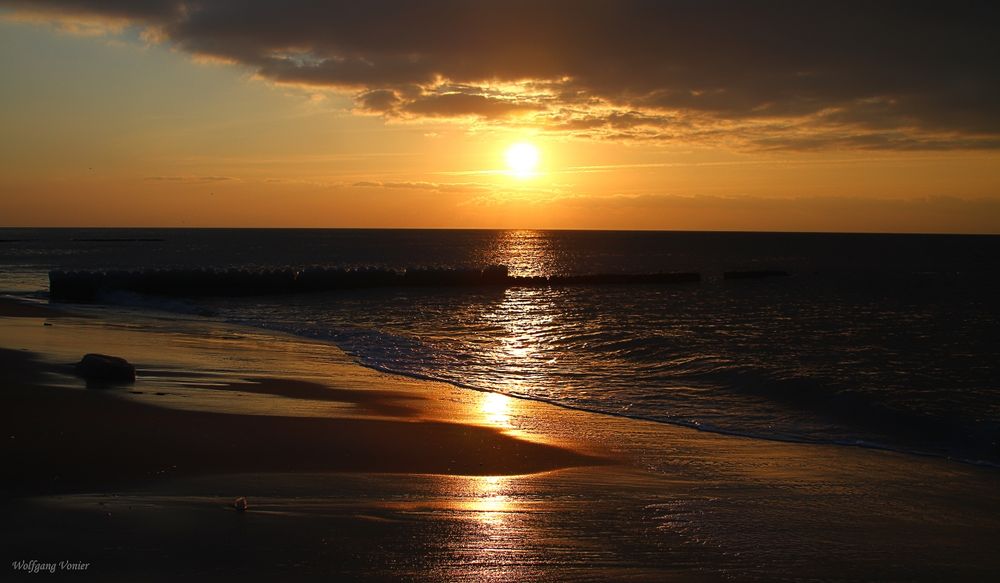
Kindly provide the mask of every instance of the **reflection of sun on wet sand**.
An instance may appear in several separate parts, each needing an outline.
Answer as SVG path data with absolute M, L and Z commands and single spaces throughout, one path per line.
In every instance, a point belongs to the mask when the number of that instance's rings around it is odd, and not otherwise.
M 500 427 L 510 427 L 511 423 L 510 416 L 511 398 L 497 393 L 484 393 L 482 399 L 480 407 L 486 423 Z

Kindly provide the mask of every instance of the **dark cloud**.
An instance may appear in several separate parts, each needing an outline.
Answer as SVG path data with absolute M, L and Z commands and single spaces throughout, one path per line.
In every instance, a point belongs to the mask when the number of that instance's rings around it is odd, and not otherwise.
M 601 0 L 450 0 L 335 2 L 307 1 L 102 1 L 0 2 L 28 10 L 127 19 L 156 31 L 159 37 L 190 53 L 238 62 L 273 81 L 349 90 L 357 94 L 359 109 L 393 115 L 506 117 L 512 114 L 537 112 L 537 124 L 563 124 L 566 131 L 627 139 L 687 139 L 725 125 L 745 144 L 787 141 L 788 128 L 812 131 L 815 142 L 848 147 L 995 147 L 1000 133 L 1000 44 L 996 40 L 993 2 L 865 2 Z M 853 145 L 841 136 L 852 132 L 858 136 Z
M 164 20 L 182 17 L 181 11 L 185 3 L 169 0 L 141 0 L 137 1 L 129 0 L 99 0 L 95 1 L 81 0 L 43 0 L 39 1 L 27 0 L 2 1 L 3 5 L 35 12 L 47 12 L 57 15 L 92 15 L 116 18 L 143 19 L 151 19 Z
M 461 93 L 447 93 L 421 96 L 408 102 L 403 108 L 406 112 L 423 116 L 436 117 L 452 117 L 470 115 L 492 118 L 502 117 L 521 112 L 536 111 L 541 107 L 528 103 L 521 103 L 512 99 L 501 99 L 480 95 Z
M 401 102 L 400 98 L 395 92 L 390 90 L 379 89 L 363 92 L 356 97 L 356 101 L 360 109 L 366 111 L 376 113 L 388 113 L 394 111 Z

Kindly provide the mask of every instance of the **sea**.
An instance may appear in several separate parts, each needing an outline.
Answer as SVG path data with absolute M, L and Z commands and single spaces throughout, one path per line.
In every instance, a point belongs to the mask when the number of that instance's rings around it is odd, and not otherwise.
M 1000 236 L 711 232 L 315 229 L 24 229 L 0 228 L 0 294 L 47 301 L 50 271 L 234 270 L 249 272 L 317 269 L 456 270 L 504 265 L 512 277 L 697 272 L 701 281 L 687 283 L 382 287 L 288 294 L 169 297 L 108 291 L 98 303 L 282 331 L 335 345 L 369 368 L 591 411 L 752 438 L 885 449 L 986 465 L 1000 465 Z M 781 276 L 737 279 L 723 276 L 730 271 L 776 271 Z

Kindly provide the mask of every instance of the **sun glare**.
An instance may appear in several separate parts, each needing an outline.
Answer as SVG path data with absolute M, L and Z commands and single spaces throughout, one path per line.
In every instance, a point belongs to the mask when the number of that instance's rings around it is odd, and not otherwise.
M 525 177 L 533 175 L 540 158 L 538 149 L 533 144 L 523 143 L 518 143 L 509 147 L 506 152 L 506 160 L 509 168 L 512 174 L 519 177 Z

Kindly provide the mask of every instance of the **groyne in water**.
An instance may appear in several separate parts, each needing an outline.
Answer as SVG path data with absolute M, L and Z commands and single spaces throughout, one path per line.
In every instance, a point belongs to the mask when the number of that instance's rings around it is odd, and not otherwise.
M 378 268 L 343 269 L 339 268 L 324 268 L 261 270 L 232 269 L 222 270 L 206 269 L 184 270 L 179 269 L 136 271 L 50 271 L 49 276 L 50 298 L 55 301 L 82 302 L 96 301 L 104 294 L 123 291 L 142 294 L 177 297 L 269 295 L 384 287 L 460 287 L 493 286 L 511 287 L 526 286 L 670 284 L 700 282 L 700 273 L 682 272 L 623 274 L 561 275 L 526 277 L 509 275 L 506 266 L 490 266 L 481 269 L 443 268 L 421 268 L 401 270 Z
M 791 276 L 789 272 L 781 270 L 748 270 L 744 271 L 728 271 L 724 272 L 723 277 L 726 280 L 751 279 L 758 279 L 774 277 L 786 277 Z

